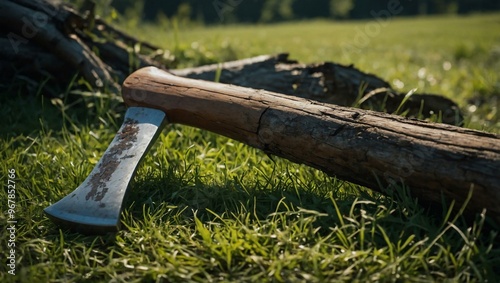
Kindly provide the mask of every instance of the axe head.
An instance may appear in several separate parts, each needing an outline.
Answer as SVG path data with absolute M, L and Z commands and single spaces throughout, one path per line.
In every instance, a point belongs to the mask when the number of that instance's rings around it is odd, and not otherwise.
M 129 184 L 141 160 L 160 132 L 165 119 L 165 113 L 159 110 L 140 107 L 131 107 L 127 110 L 122 126 L 100 160 L 85 181 L 71 193 L 56 203 L 48 207 L 44 211 L 53 221 L 66 228 L 87 234 L 97 234 L 118 231 L 120 222 L 121 206 Z

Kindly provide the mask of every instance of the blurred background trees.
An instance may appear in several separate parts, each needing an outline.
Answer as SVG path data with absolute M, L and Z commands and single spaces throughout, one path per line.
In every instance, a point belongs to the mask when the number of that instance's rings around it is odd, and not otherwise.
M 153 22 L 166 18 L 170 19 L 175 18 L 181 22 L 188 22 L 203 24 L 238 23 L 264 23 L 313 18 L 346 19 L 366 19 L 373 18 L 372 14 L 387 9 L 390 4 L 401 6 L 403 11 L 397 16 L 445 14 L 465 14 L 479 12 L 484 12 L 500 10 L 500 0 L 422 0 L 418 1 L 402 0 L 316 0 L 312 1 L 304 0 L 210 0 L 206 1 L 196 0 L 171 0 L 167 1 L 155 0 L 106 0 L 97 2 L 99 14 L 104 16 L 123 15 L 127 21 L 149 21 Z M 86 0 L 69 0 L 75 4 L 80 5 Z

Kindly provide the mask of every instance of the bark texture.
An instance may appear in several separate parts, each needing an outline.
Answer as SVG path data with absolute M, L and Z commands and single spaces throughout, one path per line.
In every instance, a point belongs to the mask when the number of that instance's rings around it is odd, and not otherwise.
M 471 190 L 473 194 L 468 207 L 469 211 L 480 212 L 486 207 L 489 215 L 500 223 L 500 173 L 500 137 L 496 135 L 442 124 L 427 123 L 378 112 L 319 103 L 301 98 L 272 92 L 177 77 L 154 68 L 145 68 L 134 73 L 124 82 L 123 97 L 128 105 L 152 107 L 165 111 L 170 122 L 184 124 L 212 131 L 243 142 L 272 154 L 314 167 L 342 179 L 377 190 L 393 183 L 403 182 L 410 187 L 412 195 L 425 202 L 440 203 L 442 195 L 461 204 L 465 202 Z
M 107 89 L 117 93 L 120 89 L 120 83 L 130 71 L 131 65 L 136 68 L 159 64 L 141 53 L 160 49 L 118 31 L 94 16 L 93 5 L 81 14 L 66 4 L 51 0 L 5 0 L 0 2 L 0 41 L 1 45 L 0 64 L 0 69 L 3 73 L 15 76 L 22 75 L 28 78 L 31 83 L 48 80 L 63 85 L 68 85 L 76 73 L 81 76 L 95 89 Z M 142 52 L 132 51 L 130 46 L 138 45 L 142 46 Z M 12 79 L 12 76 L 4 76 L 3 80 Z

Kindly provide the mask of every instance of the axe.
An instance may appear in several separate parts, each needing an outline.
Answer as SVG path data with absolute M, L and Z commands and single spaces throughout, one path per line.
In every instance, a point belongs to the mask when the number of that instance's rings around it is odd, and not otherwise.
M 123 98 L 128 107 L 122 126 L 98 163 L 81 185 L 61 200 L 45 209 L 45 213 L 60 226 L 89 234 L 118 231 L 122 204 L 132 178 L 140 162 L 166 123 L 178 123 L 205 129 L 245 143 L 271 154 L 314 167 L 339 178 L 377 190 L 385 186 L 402 181 L 410 187 L 412 195 L 423 201 L 441 202 L 442 194 L 461 203 L 469 201 L 468 207 L 477 212 L 486 207 L 496 220 L 500 220 L 500 177 L 498 173 L 500 166 L 500 143 L 497 135 L 452 126 L 421 122 L 383 113 L 320 103 L 292 96 L 272 92 L 179 77 L 153 67 L 146 67 L 133 73 L 124 81 L 122 91 Z M 472 199 L 469 193 L 472 188 L 474 192 Z

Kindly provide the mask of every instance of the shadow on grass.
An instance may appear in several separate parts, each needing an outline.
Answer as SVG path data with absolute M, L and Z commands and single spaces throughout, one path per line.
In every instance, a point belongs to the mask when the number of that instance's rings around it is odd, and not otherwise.
M 59 133 L 65 128 L 78 128 L 82 125 L 97 125 L 101 119 L 105 119 L 114 123 L 114 120 L 120 117 L 120 113 L 124 113 L 125 109 L 122 103 L 113 95 L 104 95 L 99 93 L 71 92 L 68 90 L 61 90 L 60 97 L 51 97 L 40 94 L 27 94 L 21 86 L 14 87 L 8 89 L 0 88 L 0 115 L 3 125 L 0 129 L 0 138 L 6 139 L 21 136 L 37 135 L 43 131 Z
M 0 129 L 0 137 L 5 138 L 17 137 L 22 135 L 27 136 L 36 132 L 38 132 L 43 128 L 50 130 L 60 130 L 63 124 L 59 110 L 51 104 L 50 100 L 42 96 L 32 96 L 24 95 L 19 93 L 15 94 L 11 93 L 2 93 L 0 96 L 0 112 L 3 125 Z
M 446 206 L 419 204 L 417 200 L 411 197 L 408 188 L 403 186 L 384 190 L 388 193 L 384 195 L 365 188 L 328 177 L 324 175 L 325 180 L 318 182 L 328 184 L 322 187 L 308 184 L 297 184 L 292 173 L 273 179 L 261 179 L 250 185 L 243 184 L 242 179 L 233 178 L 220 185 L 212 185 L 209 177 L 204 177 L 194 170 L 192 177 L 178 176 L 171 168 L 161 177 L 156 177 L 151 173 L 136 179 L 124 205 L 132 219 L 138 222 L 144 221 L 146 214 L 153 214 L 167 205 L 177 211 L 186 225 L 194 225 L 194 217 L 205 223 L 220 222 L 222 218 L 236 220 L 242 214 L 248 215 L 254 222 L 266 221 L 276 214 L 283 214 L 287 217 L 294 218 L 302 211 L 312 211 L 319 214 L 313 224 L 320 234 L 325 236 L 342 225 L 351 224 L 359 229 L 360 224 L 374 227 L 378 225 L 387 231 L 387 235 L 392 242 L 397 242 L 402 232 L 415 235 L 418 239 L 435 238 L 450 221 L 465 230 L 477 220 L 479 216 L 465 216 L 455 208 L 449 211 Z M 498 231 L 498 226 L 487 219 L 484 232 Z M 168 221 L 172 214 L 160 215 L 158 222 Z M 384 242 L 386 240 L 375 236 L 374 241 Z

